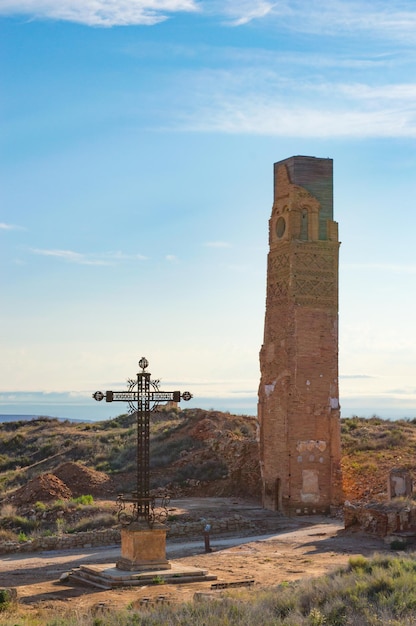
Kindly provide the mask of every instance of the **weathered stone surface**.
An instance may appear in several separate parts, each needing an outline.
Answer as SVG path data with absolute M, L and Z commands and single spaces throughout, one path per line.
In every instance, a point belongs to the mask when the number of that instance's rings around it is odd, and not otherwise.
M 262 475 L 264 507 L 291 514 L 309 514 L 326 512 L 343 502 L 340 463 L 340 411 L 338 391 L 338 254 L 339 246 L 337 225 L 332 219 L 332 160 L 307 157 L 293 157 L 275 165 L 275 196 L 269 227 L 269 246 L 264 341 L 260 354 L 261 379 L 259 389 L 260 458 Z
M 124 570 L 155 569 L 170 569 L 171 566 L 166 558 L 166 539 L 167 527 L 161 526 L 157 528 L 141 527 L 135 528 L 133 524 L 128 527 L 121 529 L 121 558 L 117 564 L 117 568 Z
M 37 538 L 27 542 L 9 541 L 0 541 L 0 554 L 19 552 L 32 552 L 67 549 L 80 547 L 119 544 L 121 540 L 121 529 L 104 529 L 65 535 Z M 281 522 L 279 517 L 269 519 L 265 518 L 254 523 L 249 519 L 234 516 L 234 517 L 209 520 L 211 527 L 211 535 L 235 531 L 246 531 L 255 529 L 259 532 L 270 530 L 276 530 Z M 188 523 L 179 522 L 170 524 L 168 530 L 169 537 L 201 537 L 202 542 L 203 529 L 206 522 L 197 521 Z
M 346 529 L 355 526 L 366 532 L 377 535 L 381 537 L 386 537 L 401 533 L 409 533 L 414 536 L 416 533 L 416 508 L 411 500 L 407 500 L 388 503 L 372 503 L 364 505 L 354 505 L 350 503 L 345 503 L 344 508 L 344 524 Z
M 393 468 L 389 474 L 387 490 L 389 500 L 399 497 L 411 497 L 413 490 L 412 477 L 410 471 L 404 468 Z

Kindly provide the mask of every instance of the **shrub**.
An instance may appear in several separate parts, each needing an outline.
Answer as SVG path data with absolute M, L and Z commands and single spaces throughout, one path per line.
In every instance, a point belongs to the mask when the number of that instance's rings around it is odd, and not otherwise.
M 67 532 L 70 533 L 83 532 L 103 528 L 108 528 L 113 526 L 116 522 L 115 518 L 112 514 L 108 513 L 101 513 L 103 514 L 96 515 L 92 517 L 85 517 L 79 520 L 76 524 L 69 528 Z
M 66 520 L 62 519 L 64 518 L 59 518 L 57 519 L 56 520 L 56 530 L 58 535 L 60 535 L 66 532 Z
M 181 452 L 187 450 L 193 450 L 197 449 L 202 445 L 201 442 L 196 441 L 190 437 L 184 437 L 166 442 L 162 433 L 155 442 L 151 442 L 150 451 L 150 468 L 164 467 L 170 464 L 179 458 Z M 168 435 L 170 435 L 172 431 L 170 429 Z
M 349 558 L 349 568 L 352 570 L 360 570 L 367 571 L 367 570 L 369 566 L 369 562 L 365 557 L 361 555 L 357 555 Z
M 16 515 L 16 507 L 12 504 L 10 503 L 6 503 L 1 507 L 0 516 L 4 518 L 8 518 L 13 517 Z
M 0 521 L 0 526 L 7 529 L 15 529 L 20 530 L 24 532 L 29 532 L 35 528 L 37 524 L 36 520 L 31 520 L 25 517 L 17 515 L 12 515 L 3 517 Z
M 6 529 L 0 529 L 0 542 L 6 542 L 17 541 L 17 536 L 12 530 Z
M 3 588 L 4 589 L 0 589 L 0 611 L 2 612 L 8 609 L 15 602 L 16 598 L 16 591 L 15 589 L 11 589 Z
M 153 584 L 162 585 L 160 584 L 165 584 L 165 579 L 159 575 L 157 575 L 153 577 L 152 582 Z
M 73 502 L 77 504 L 85 505 L 89 505 L 93 504 L 94 500 L 93 496 L 91 495 L 82 495 L 80 496 L 72 499 Z

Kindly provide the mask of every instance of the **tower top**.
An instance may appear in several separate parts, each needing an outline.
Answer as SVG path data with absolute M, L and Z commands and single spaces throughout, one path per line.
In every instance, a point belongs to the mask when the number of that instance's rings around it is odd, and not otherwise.
M 277 174 L 280 167 L 285 165 L 291 183 L 302 187 L 314 196 L 319 202 L 321 206 L 319 216 L 319 228 L 322 238 L 325 238 L 327 220 L 333 220 L 333 160 L 329 158 L 322 158 L 306 156 L 293 156 L 274 163 L 274 199 L 276 200 L 278 194 L 277 183 Z

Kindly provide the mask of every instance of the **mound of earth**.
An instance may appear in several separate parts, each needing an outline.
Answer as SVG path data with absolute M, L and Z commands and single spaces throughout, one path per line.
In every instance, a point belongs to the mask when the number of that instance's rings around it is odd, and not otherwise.
M 69 487 L 74 497 L 78 497 L 84 495 L 91 495 L 96 497 L 100 497 L 113 494 L 113 489 L 111 485 L 111 481 L 108 475 L 102 472 L 87 467 L 81 463 L 67 462 L 59 466 L 54 472 L 55 476 Z
M 18 506 L 37 503 L 37 501 L 46 502 L 57 500 L 67 500 L 72 497 L 72 493 L 68 486 L 59 478 L 53 474 L 45 473 L 31 480 L 25 485 L 16 491 L 11 497 L 12 502 Z

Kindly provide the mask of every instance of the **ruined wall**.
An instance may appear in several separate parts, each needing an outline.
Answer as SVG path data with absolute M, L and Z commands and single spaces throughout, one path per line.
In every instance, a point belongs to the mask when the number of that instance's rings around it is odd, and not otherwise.
M 275 165 L 275 196 L 269 227 L 269 246 L 264 341 L 260 354 L 261 378 L 259 392 L 260 453 L 263 487 L 263 504 L 265 508 L 281 510 L 286 513 L 306 514 L 328 511 L 330 506 L 342 503 L 340 464 L 340 416 L 338 394 L 338 242 L 337 225 L 332 219 L 332 160 L 307 157 L 294 157 Z M 317 194 L 317 198 L 297 183 L 296 176 Z
M 14 541 L 0 541 L 0 554 L 23 552 L 38 552 L 54 550 L 66 550 L 70 549 L 119 544 L 121 540 L 120 528 L 107 529 L 35 538 L 24 542 Z M 203 530 L 207 522 L 211 525 L 211 537 L 243 531 L 252 533 L 277 531 L 281 525 L 281 518 L 277 516 L 254 521 L 239 514 L 235 514 L 229 517 L 208 518 L 203 521 L 179 522 L 169 523 L 168 539 L 175 538 L 200 538 L 203 545 Z

